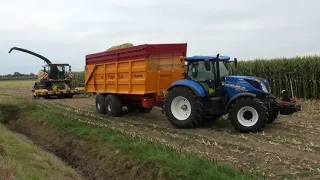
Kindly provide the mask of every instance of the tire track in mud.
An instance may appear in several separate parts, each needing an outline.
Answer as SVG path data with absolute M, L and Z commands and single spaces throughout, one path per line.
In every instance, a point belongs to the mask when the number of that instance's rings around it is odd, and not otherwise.
M 190 151 L 220 161 L 227 162 L 258 171 L 267 171 L 269 176 L 295 174 L 299 171 L 307 173 L 311 170 L 317 171 L 318 166 L 320 161 L 314 153 L 303 152 L 304 154 L 303 158 L 300 157 L 301 149 L 295 149 L 291 146 L 285 143 L 281 147 L 279 144 L 266 141 L 265 137 L 271 138 L 273 137 L 257 134 L 259 135 L 252 134 L 248 136 L 246 135 L 233 134 L 228 132 L 222 132 L 210 131 L 210 136 L 208 130 L 185 130 L 180 131 L 170 128 L 163 127 L 152 124 L 146 124 L 120 118 L 116 118 L 122 121 L 118 121 L 114 124 L 118 124 L 120 129 L 126 129 L 126 132 L 138 133 L 145 138 L 160 138 L 159 142 L 173 143 L 177 146 L 184 149 L 192 149 Z M 50 103 L 70 112 L 76 112 L 77 114 L 95 117 L 97 116 L 91 112 L 83 110 L 77 110 L 69 107 L 68 111 L 65 107 L 66 105 L 62 105 L 55 101 L 51 102 L 47 101 L 47 103 Z M 105 116 L 98 116 L 99 122 L 103 121 L 105 122 L 109 120 L 109 118 Z M 213 155 L 218 153 L 219 157 Z
M 287 118 L 280 117 L 280 119 L 274 124 L 268 126 L 265 130 L 265 135 L 260 136 L 260 134 L 244 135 L 251 138 L 255 138 L 255 140 L 260 140 L 262 139 L 268 142 L 270 141 L 274 143 L 297 145 L 300 144 L 309 144 L 313 147 L 318 147 L 317 142 L 320 142 L 320 136 L 314 135 L 316 136 L 310 136 L 310 133 L 315 134 L 319 132 L 320 128 L 315 127 L 311 130 L 312 129 L 303 129 L 303 131 L 297 128 L 295 124 L 291 125 L 294 127 L 288 127 L 290 123 L 283 121 Z M 165 116 L 164 116 L 159 112 L 154 115 L 155 112 L 153 112 L 149 114 L 138 114 L 141 116 L 134 116 L 136 115 L 129 116 L 125 116 L 121 118 L 113 118 L 123 121 L 129 122 L 133 124 L 139 124 L 147 126 L 153 125 L 151 126 L 167 127 L 171 127 L 169 123 L 165 120 Z M 210 135 L 214 132 L 218 131 L 219 132 L 218 136 L 222 132 L 226 132 L 225 134 L 229 135 L 230 134 L 239 135 L 233 128 L 230 123 L 226 123 L 222 120 L 214 123 L 212 128 L 207 127 L 203 129 L 200 128 L 184 130 L 182 129 L 178 131 L 184 131 L 188 132 L 196 133 L 200 135 Z M 82 110 L 90 112 L 95 114 L 95 109 L 90 107 L 90 110 L 81 108 Z M 109 118 L 106 116 L 101 116 L 105 119 Z M 87 104 L 86 107 L 90 106 L 90 104 Z M 303 128 L 303 126 L 299 126 L 297 127 Z M 66 104 L 67 107 L 71 105 Z M 131 118 L 129 120 L 125 118 Z M 308 133 L 302 133 L 304 132 L 310 132 Z M 60 102 L 54 101 L 58 103 Z M 299 133 L 296 132 L 299 131 Z

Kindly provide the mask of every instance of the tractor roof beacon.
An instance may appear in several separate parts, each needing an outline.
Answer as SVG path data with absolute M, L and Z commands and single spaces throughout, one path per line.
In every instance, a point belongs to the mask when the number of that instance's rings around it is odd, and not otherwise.
M 237 68 L 237 58 L 231 61 L 229 56 L 219 56 L 219 53 L 216 57 L 212 56 L 199 56 L 187 57 L 180 59 L 187 62 L 187 66 L 184 79 L 174 82 L 168 90 L 165 100 L 165 112 L 168 119 L 173 125 L 179 128 L 191 128 L 195 127 L 209 117 L 213 120 L 215 120 L 226 114 L 237 131 L 244 132 L 257 132 L 262 130 L 266 124 L 271 123 L 278 117 L 279 113 L 283 115 L 289 115 L 301 110 L 301 106 L 294 97 L 289 97 L 288 92 L 284 90 L 280 100 L 271 94 L 271 89 L 268 82 L 262 78 L 246 76 L 236 76 L 230 75 L 226 65 L 232 61 Z

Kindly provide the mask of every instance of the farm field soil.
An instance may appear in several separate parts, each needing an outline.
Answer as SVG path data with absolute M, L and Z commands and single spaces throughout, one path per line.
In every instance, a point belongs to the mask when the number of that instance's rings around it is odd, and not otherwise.
M 75 119 L 98 126 L 106 126 L 128 134 L 169 146 L 181 152 L 197 154 L 208 158 L 216 162 L 227 163 L 236 165 L 247 170 L 263 173 L 272 179 L 320 179 L 320 126 L 319 122 L 320 118 L 320 102 L 316 101 L 302 101 L 303 108 L 301 112 L 291 116 L 282 116 L 272 124 L 265 128 L 264 132 L 255 134 L 241 134 L 233 130 L 229 120 L 221 119 L 213 123 L 200 128 L 187 130 L 177 129 L 173 128 L 162 114 L 156 109 L 147 114 L 126 114 L 122 117 L 116 118 L 99 115 L 95 113 L 94 97 L 89 98 L 60 99 L 44 100 L 37 100 L 53 112 L 62 113 Z M 31 87 L 34 81 L 24 81 L 20 82 L 0 82 L 0 94 L 16 98 L 22 98 L 31 99 Z

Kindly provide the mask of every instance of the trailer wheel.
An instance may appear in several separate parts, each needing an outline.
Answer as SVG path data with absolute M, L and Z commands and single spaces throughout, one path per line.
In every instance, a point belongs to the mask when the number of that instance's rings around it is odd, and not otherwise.
M 113 94 L 110 94 L 106 96 L 105 101 L 105 109 L 107 113 L 107 115 L 111 116 L 116 117 L 120 116 L 122 113 L 122 104 L 121 100 L 118 96 Z
M 201 97 L 197 96 L 193 91 L 186 87 L 177 87 L 169 91 L 168 95 L 165 101 L 165 110 L 167 118 L 173 125 L 179 128 L 193 128 L 195 127 L 203 121 L 204 110 L 204 106 Z
M 103 94 L 98 94 L 97 93 L 95 102 L 96 106 L 96 111 L 100 114 L 106 114 L 105 107 L 105 95 Z
M 266 107 L 263 102 L 259 99 L 251 97 L 242 97 L 244 98 L 239 98 L 236 102 L 232 104 L 231 108 L 229 110 L 229 118 L 231 121 L 236 130 L 243 133 L 254 132 L 258 132 L 262 130 L 265 126 L 268 120 L 268 111 Z
M 274 122 L 277 118 L 279 114 L 279 111 L 276 109 L 271 109 L 273 110 L 269 111 L 268 121 L 267 124 L 270 124 Z

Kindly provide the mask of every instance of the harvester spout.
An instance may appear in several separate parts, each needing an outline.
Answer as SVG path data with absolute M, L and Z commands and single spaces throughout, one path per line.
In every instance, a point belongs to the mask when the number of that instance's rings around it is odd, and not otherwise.
M 31 54 L 43 60 L 48 64 L 51 64 L 51 61 L 43 56 L 31 51 L 24 49 L 16 47 L 12 47 L 8 53 L 10 53 L 13 51 L 11 50 L 16 50 Z

